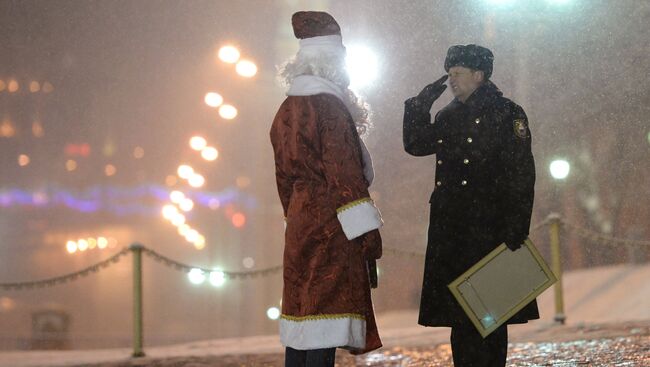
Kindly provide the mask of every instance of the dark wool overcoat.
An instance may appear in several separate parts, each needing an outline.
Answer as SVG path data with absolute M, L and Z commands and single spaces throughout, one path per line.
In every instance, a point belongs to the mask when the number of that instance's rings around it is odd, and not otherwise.
M 414 97 L 405 102 L 403 137 L 405 151 L 414 156 L 436 155 L 435 188 L 430 198 L 430 220 L 419 319 L 420 324 L 426 326 L 460 326 L 471 324 L 469 319 L 446 286 L 503 242 L 523 240 L 528 235 L 534 195 L 535 169 L 531 148 L 531 138 L 526 115 L 521 107 L 505 97 L 493 83 L 488 81 L 480 87 L 463 103 L 456 99 L 438 112 L 432 124 L 429 111 Z M 506 323 L 524 323 L 539 316 L 535 299 Z

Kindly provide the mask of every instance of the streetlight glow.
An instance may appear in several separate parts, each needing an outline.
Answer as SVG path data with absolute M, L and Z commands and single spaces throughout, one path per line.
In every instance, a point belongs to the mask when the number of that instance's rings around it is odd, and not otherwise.
M 194 171 L 192 167 L 188 165 L 180 165 L 177 170 L 178 176 L 181 178 L 185 179 L 189 179 L 194 173 Z
M 280 310 L 276 307 L 270 307 L 267 311 L 267 317 L 272 320 L 277 320 L 280 316 Z
M 364 46 L 353 46 L 355 45 L 347 47 L 346 65 L 350 78 L 350 88 L 358 88 L 363 87 L 374 81 L 377 75 L 378 67 L 377 57 L 372 50 Z
M 220 287 L 224 285 L 226 281 L 226 277 L 224 272 L 220 270 L 216 270 L 212 272 L 211 272 L 209 276 L 209 280 L 211 285 L 215 287 Z
M 194 268 L 188 273 L 188 278 L 191 283 L 197 285 L 201 284 L 206 280 L 206 276 L 204 272 L 200 269 Z
M 249 78 L 254 76 L 257 72 L 257 66 L 252 62 L 248 60 L 242 60 L 237 63 L 236 68 L 236 72 L 241 76 Z
M 200 151 L 206 147 L 207 143 L 206 139 L 200 136 L 194 136 L 190 139 L 189 144 L 192 149 L 196 151 Z
M 216 148 L 212 147 L 207 147 L 201 151 L 201 155 L 205 160 L 209 161 L 213 161 L 217 159 L 218 157 L 218 151 Z
M 218 56 L 220 60 L 226 63 L 235 63 L 239 60 L 240 56 L 240 53 L 238 49 L 232 46 L 224 46 L 220 48 L 218 52 Z
M 226 104 L 223 104 L 219 109 L 219 115 L 223 118 L 228 120 L 233 119 L 237 116 L 238 111 L 237 110 L 234 106 Z
M 209 92 L 204 96 L 204 101 L 208 106 L 213 107 L 219 107 L 223 102 L 223 97 L 219 94 L 215 92 Z
M 203 186 L 205 182 L 205 178 L 202 175 L 198 174 L 193 174 L 188 180 L 189 185 L 195 188 L 201 187 Z
M 570 171 L 570 166 L 569 162 L 563 159 L 559 159 L 552 161 L 549 167 L 550 172 L 553 178 L 561 180 L 565 179 L 568 175 Z

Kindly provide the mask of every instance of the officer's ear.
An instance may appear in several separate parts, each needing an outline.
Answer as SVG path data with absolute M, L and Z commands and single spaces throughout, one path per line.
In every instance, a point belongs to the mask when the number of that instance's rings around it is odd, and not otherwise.
M 473 74 L 472 72 L 472 77 L 475 82 L 477 83 L 481 83 L 485 82 L 485 75 L 484 71 L 480 70 L 474 70 Z

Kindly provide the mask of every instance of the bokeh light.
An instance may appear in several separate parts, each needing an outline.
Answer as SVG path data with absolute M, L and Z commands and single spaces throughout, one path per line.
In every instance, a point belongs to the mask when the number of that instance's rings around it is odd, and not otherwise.
M 218 52 L 218 56 L 221 61 L 228 63 L 235 63 L 239 60 L 240 56 L 240 53 L 238 49 L 233 46 L 228 45 L 220 48 Z
M 245 257 L 242 261 L 242 263 L 244 267 L 249 269 L 253 267 L 254 267 L 255 263 L 254 259 L 251 257 Z
M 208 161 L 213 161 L 217 159 L 219 154 L 217 149 L 213 147 L 205 147 L 201 152 L 201 154 L 202 158 Z
M 30 159 L 28 155 L 24 154 L 20 154 L 18 157 L 18 164 L 21 166 L 26 166 L 30 163 Z
M 170 220 L 172 224 L 173 225 L 177 227 L 186 223 L 186 218 L 183 214 L 179 213 L 175 213 Z
M 245 225 L 246 221 L 246 216 L 242 213 L 238 212 L 234 214 L 233 215 L 231 220 L 233 225 L 234 226 L 237 228 L 241 228 Z
M 30 92 L 35 93 L 39 91 L 40 91 L 41 87 L 39 82 L 35 81 L 32 81 L 29 86 L 29 88 Z
M 137 145 L 134 149 L 133 154 L 134 158 L 139 159 L 143 158 L 144 156 L 144 150 L 142 147 L 138 146 Z
M 189 179 L 194 173 L 194 171 L 192 167 L 188 165 L 180 165 L 177 170 L 178 176 L 181 178 L 185 179 Z
M 78 250 L 83 252 L 83 251 L 87 250 L 89 246 L 88 242 L 84 239 L 79 239 L 77 242 Z
M 182 192 L 177 190 L 173 190 L 170 194 L 169 196 L 171 201 L 176 204 L 178 204 L 185 199 L 185 194 Z
M 561 180 L 565 179 L 568 175 L 570 171 L 570 166 L 569 162 L 563 159 L 559 159 L 552 161 L 549 167 L 550 172 L 553 178 Z
M 106 237 L 98 237 L 97 240 L 97 245 L 99 249 L 103 249 L 107 247 L 108 243 L 108 241 Z
M 219 287 L 223 286 L 226 282 L 226 277 L 224 272 L 220 270 L 215 270 L 210 273 L 209 278 L 210 284 L 215 287 Z
M 242 60 L 237 63 L 236 68 L 236 72 L 241 76 L 249 78 L 255 76 L 257 72 L 257 66 L 252 61 L 246 60 Z
M 206 139 L 200 136 L 192 136 L 194 137 L 190 138 L 189 144 L 192 149 L 198 151 L 200 151 L 206 147 L 207 143 Z
M 194 206 L 194 202 L 190 199 L 188 198 L 183 198 L 178 204 L 181 210 L 187 212 L 192 210 Z
M 208 106 L 213 107 L 219 107 L 223 102 L 223 97 L 219 94 L 215 92 L 207 92 L 204 98 L 204 101 Z
M 223 118 L 228 120 L 233 119 L 237 116 L 238 112 L 236 108 L 232 105 L 224 104 L 219 109 L 219 115 Z
M 107 164 L 104 169 L 105 175 L 110 177 L 111 176 L 115 175 L 117 170 L 115 166 L 111 164 Z
M 205 181 L 204 177 L 201 175 L 196 173 L 189 177 L 188 181 L 189 185 L 195 188 L 201 187 L 204 185 Z
M 67 241 L 66 245 L 66 249 L 68 253 L 72 253 L 71 254 L 76 252 L 78 248 L 77 244 L 75 241 L 69 240 L 71 241 Z
M 54 86 L 50 83 L 48 82 L 44 82 L 42 87 L 42 91 L 45 93 L 50 93 L 54 90 Z
M 206 276 L 204 272 L 200 269 L 194 268 L 193 270 L 192 268 L 188 274 L 188 278 L 191 283 L 197 285 L 201 284 L 206 280 Z
M 18 91 L 20 87 L 18 82 L 15 80 L 10 80 L 7 86 L 7 90 L 11 93 L 17 92 Z
M 377 77 L 378 69 L 378 63 L 377 58 L 373 51 L 364 46 L 357 46 L 353 45 L 347 47 L 346 65 L 350 78 L 350 88 L 361 88 L 371 83 Z
M 267 317 L 272 320 L 277 320 L 280 316 L 280 310 L 276 307 L 271 307 L 267 309 Z
M 163 206 L 162 210 L 162 214 L 164 218 L 168 220 L 172 220 L 177 213 L 178 215 L 178 210 L 174 205 L 168 204 Z
M 68 171 L 74 171 L 77 167 L 77 162 L 74 160 L 70 160 L 72 159 L 68 160 L 67 159 L 65 166 Z

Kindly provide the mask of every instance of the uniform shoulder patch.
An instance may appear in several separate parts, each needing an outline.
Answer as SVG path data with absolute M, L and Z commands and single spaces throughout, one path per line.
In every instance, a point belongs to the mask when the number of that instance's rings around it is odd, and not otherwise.
M 513 122 L 513 129 L 516 136 L 522 139 L 525 139 L 529 137 L 527 122 L 525 119 L 515 119 Z

